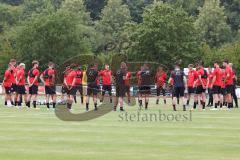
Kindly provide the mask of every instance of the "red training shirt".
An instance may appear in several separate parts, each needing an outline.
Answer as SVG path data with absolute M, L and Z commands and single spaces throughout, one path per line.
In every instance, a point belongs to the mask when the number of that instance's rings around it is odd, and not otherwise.
M 102 78 L 102 81 L 103 85 L 111 85 L 111 80 L 112 74 L 111 70 L 103 70 L 99 72 L 99 76 L 103 77 Z

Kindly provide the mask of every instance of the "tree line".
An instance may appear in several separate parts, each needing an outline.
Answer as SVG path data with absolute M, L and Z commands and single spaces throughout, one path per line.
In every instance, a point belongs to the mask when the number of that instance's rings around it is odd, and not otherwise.
M 194 63 L 198 60 L 204 60 L 206 65 L 211 65 L 213 61 L 227 59 L 234 63 L 237 71 L 240 72 L 240 0 L 234 0 L 164 0 L 160 1 L 156 0 L 139 0 L 135 1 L 125 0 L 100 0 L 96 1 L 88 0 L 0 0 L 0 74 L 2 75 L 10 58 L 15 58 L 29 66 L 33 59 L 38 59 L 44 68 L 49 60 L 59 64 L 64 64 L 66 59 L 83 54 L 91 54 L 98 57 L 102 62 L 111 64 L 111 57 L 119 53 L 127 55 L 129 61 L 155 61 L 169 67 L 177 60 L 181 60 L 185 66 L 189 63 Z

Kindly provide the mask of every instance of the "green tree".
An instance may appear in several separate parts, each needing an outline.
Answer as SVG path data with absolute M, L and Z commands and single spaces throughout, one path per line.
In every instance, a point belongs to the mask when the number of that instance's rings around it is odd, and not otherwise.
M 184 59 L 184 62 L 187 63 L 197 57 L 199 49 L 198 36 L 194 27 L 194 22 L 192 18 L 181 8 L 174 8 L 167 3 L 157 2 L 145 9 L 143 16 L 143 23 L 136 25 L 130 25 L 129 31 L 127 31 L 132 42 L 131 47 L 128 51 L 133 59 L 137 59 L 145 61 L 157 61 L 168 66 L 177 60 Z
M 91 53 L 91 44 L 89 41 L 85 27 L 79 25 L 79 19 L 70 12 L 64 10 L 60 10 L 52 14 L 47 15 L 43 14 L 39 14 L 32 17 L 31 19 L 27 20 L 17 33 L 15 40 L 16 44 L 16 51 L 20 60 L 29 64 L 31 60 L 36 59 L 40 60 L 43 64 L 51 60 L 60 64 L 65 60 L 70 57 L 83 53 Z
M 165 2 L 169 3 L 178 7 L 182 7 L 185 11 L 189 13 L 190 15 L 197 16 L 199 12 L 198 9 L 198 8 L 203 6 L 204 0 L 163 0 L 163 2 Z
M 140 23 L 142 22 L 142 15 L 145 7 L 153 2 L 153 0 L 123 0 L 123 3 L 127 5 L 128 5 L 133 21 Z
M 125 24 L 131 21 L 130 11 L 126 5 L 123 5 L 121 0 L 109 0 L 107 5 L 103 10 L 101 16 L 101 20 L 97 22 L 96 26 L 97 32 L 98 30 L 101 34 L 102 32 L 102 43 L 100 46 L 100 51 L 102 51 L 115 48 L 114 49 L 119 52 L 121 49 L 121 47 L 124 42 L 124 38 L 122 37 L 122 33 L 124 29 Z
M 240 1 L 238 0 L 221 0 L 221 6 L 222 4 L 225 8 L 225 10 L 227 18 L 227 23 L 231 26 L 232 30 L 234 33 L 234 34 L 239 30 L 240 26 Z
M 207 0 L 209 1 L 205 1 L 204 7 L 200 8 L 200 13 L 197 20 L 196 21 L 195 25 L 198 30 L 200 33 L 202 40 L 207 43 L 210 47 L 219 47 L 225 43 L 230 42 L 231 38 L 231 30 L 229 26 L 226 22 L 226 17 L 224 11 L 224 7 L 220 7 L 220 1 L 218 0 Z
M 21 9 L 20 7 L 16 6 L 14 6 L 3 4 L 0 3 L 0 32 L 1 34 L 4 30 L 4 27 L 7 28 L 10 26 L 14 25 L 17 22 L 18 18 L 18 14 L 20 13 Z
M 25 0 L 23 4 L 23 7 L 21 17 L 21 21 L 25 22 L 23 21 L 35 14 L 45 14 L 47 15 L 52 13 L 55 12 L 55 9 L 51 2 L 52 1 L 46 0 Z
M 87 10 L 90 12 L 90 15 L 93 20 L 99 20 L 100 18 L 101 10 L 103 9 L 107 2 L 107 0 L 84 0 Z
M 3 3 L 11 5 L 18 5 L 22 4 L 24 0 L 0 0 L 0 3 Z

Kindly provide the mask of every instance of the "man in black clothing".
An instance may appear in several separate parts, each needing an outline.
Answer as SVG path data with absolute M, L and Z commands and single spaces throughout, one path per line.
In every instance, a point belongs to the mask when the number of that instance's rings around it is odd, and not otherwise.
M 120 111 L 124 111 L 123 106 L 123 98 L 125 97 L 126 91 L 126 87 L 125 82 L 127 71 L 127 67 L 126 63 L 122 62 L 119 70 L 115 73 L 115 77 L 116 91 L 116 95 L 114 107 L 114 111 L 116 111 L 118 103 L 119 100 L 120 106 Z
M 173 110 L 176 111 L 176 107 L 177 99 L 178 98 L 182 99 L 183 105 L 183 111 L 186 111 L 186 103 L 184 97 L 184 93 L 186 86 L 186 78 L 184 72 L 180 69 L 180 65 L 176 63 L 175 68 L 171 73 L 171 76 L 169 81 L 173 80 Z
M 86 73 L 87 77 L 87 90 L 86 107 L 87 112 L 89 109 L 89 99 L 91 95 L 93 95 L 93 99 L 95 110 L 97 110 L 97 95 L 99 90 L 98 81 L 98 65 L 97 64 L 91 65 L 90 66 L 87 71 Z
M 144 99 L 145 99 L 145 109 L 148 109 L 149 97 L 149 96 L 151 93 L 151 74 L 149 68 L 147 64 L 144 64 L 143 69 L 140 73 L 141 81 L 140 89 L 139 90 L 141 98 L 141 101 Z M 141 103 L 143 102 L 139 102 Z

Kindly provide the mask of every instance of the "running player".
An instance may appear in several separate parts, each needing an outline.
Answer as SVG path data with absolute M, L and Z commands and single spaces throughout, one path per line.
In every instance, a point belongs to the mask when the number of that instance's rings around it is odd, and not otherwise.
M 13 105 L 8 103 L 9 102 L 11 102 L 11 94 L 12 80 L 12 76 L 11 78 L 12 74 L 13 67 L 10 63 L 8 66 L 8 68 L 5 72 L 3 82 L 3 87 L 5 90 L 5 106 L 11 107 Z
M 72 104 L 74 100 L 74 97 L 76 93 L 75 89 L 76 90 L 75 86 L 76 78 L 76 71 L 74 70 L 76 66 L 75 64 L 71 64 L 67 74 L 64 80 L 64 83 L 66 87 L 67 91 L 67 107 L 70 111 L 72 108 Z
M 104 100 L 105 93 L 108 92 L 108 94 L 110 98 L 110 103 L 112 103 L 112 72 L 109 68 L 109 66 L 107 63 L 105 66 L 105 69 L 99 72 L 99 77 L 103 78 L 102 79 L 102 95 L 101 102 L 105 101 Z
M 207 79 L 208 75 L 206 70 L 205 70 L 203 66 L 203 62 L 199 62 L 197 66 L 197 71 L 198 77 L 196 81 L 195 80 L 196 92 L 196 98 L 194 104 L 194 109 L 196 109 L 196 106 L 199 100 L 200 100 L 202 107 L 203 110 L 205 110 L 206 101 L 206 97 L 205 90 L 206 92 Z
M 38 92 L 38 84 L 39 86 L 38 78 L 40 73 L 38 69 L 39 63 L 38 61 L 33 61 L 32 64 L 32 68 L 28 73 L 28 77 L 27 79 L 29 87 L 29 93 L 27 101 L 27 107 L 30 108 L 31 99 L 33 99 L 33 105 L 35 109 L 36 107 L 36 103 Z
M 157 97 L 156 104 L 159 104 L 160 94 L 162 91 L 164 102 L 165 105 L 166 103 L 166 87 L 167 75 L 163 69 L 163 67 L 159 66 L 157 72 L 155 76 L 155 83 L 157 87 Z
M 18 67 L 17 74 L 16 72 L 16 77 L 17 93 L 18 97 L 17 98 L 17 104 L 20 108 L 21 104 L 21 98 L 23 95 L 24 99 L 24 100 L 27 106 L 27 96 L 25 86 L 26 82 L 25 73 L 25 65 L 24 63 L 20 63 Z
M 180 65 L 176 63 L 175 66 L 174 70 L 171 72 L 171 76 L 169 80 L 169 84 L 172 80 L 173 84 L 173 98 L 172 102 L 173 106 L 173 110 L 176 111 L 177 98 L 181 99 L 181 100 L 183 104 L 183 111 L 186 111 L 186 104 L 184 96 L 184 93 L 186 86 L 187 88 L 186 83 L 186 78 L 184 72 L 180 69 Z
M 232 108 L 233 106 L 232 98 L 232 94 L 234 89 L 233 88 L 233 74 L 234 76 L 232 68 L 229 66 L 228 61 L 229 60 L 225 60 L 223 63 L 223 67 L 225 67 L 226 77 L 226 78 L 224 82 L 226 86 L 226 101 L 228 104 L 228 108 Z
M 194 70 L 193 65 L 194 64 L 189 64 L 188 67 L 189 70 L 187 78 L 187 88 L 188 86 L 187 90 L 188 88 L 187 101 L 187 105 L 189 105 L 191 97 L 195 98 L 194 99 L 196 98 L 195 91 L 194 83 L 198 77 L 197 72 Z
M 128 102 L 129 105 L 131 102 L 131 97 L 130 90 L 131 86 L 130 82 L 132 77 L 132 73 L 128 71 L 126 74 L 125 85 L 126 87 L 126 91 Z
M 140 91 L 141 100 L 143 100 L 144 98 L 145 102 L 145 109 L 148 109 L 149 100 L 149 96 L 151 93 L 151 74 L 149 68 L 147 64 L 144 64 L 143 69 L 140 73 L 141 80 Z M 141 110 L 141 107 L 140 108 Z
M 126 91 L 126 87 L 125 83 L 127 71 L 127 67 L 126 63 L 122 62 L 120 66 L 120 69 L 116 72 L 115 76 L 116 90 L 116 97 L 114 107 L 114 111 L 118 110 L 117 109 L 118 101 L 120 105 L 120 111 L 124 111 L 123 106 L 123 98 L 125 97 Z
M 217 110 L 219 105 L 220 105 L 221 95 L 222 78 L 222 72 L 217 61 L 216 63 L 215 61 L 214 66 L 213 77 L 212 84 L 209 86 L 212 88 L 213 98 L 214 103 L 215 107 L 212 109 L 210 110 Z
M 209 67 L 208 70 L 207 87 L 208 91 L 209 99 L 208 106 L 207 104 L 208 107 L 213 106 L 213 97 L 212 90 L 211 86 L 213 78 L 213 74 L 212 67 Z
M 40 78 L 43 83 L 45 87 L 46 101 L 47 109 L 51 108 L 50 107 L 49 100 L 51 96 L 52 99 L 53 108 L 55 108 L 56 104 L 56 88 L 55 83 L 56 73 L 54 69 L 54 65 L 55 66 L 53 62 L 49 62 L 48 64 L 48 68 L 41 74 Z
M 86 73 L 87 77 L 87 90 L 86 107 L 86 111 L 90 110 L 89 109 L 89 100 L 91 95 L 93 95 L 93 99 L 95 111 L 97 110 L 97 95 L 99 90 L 98 81 L 98 65 L 96 64 L 91 64 Z

